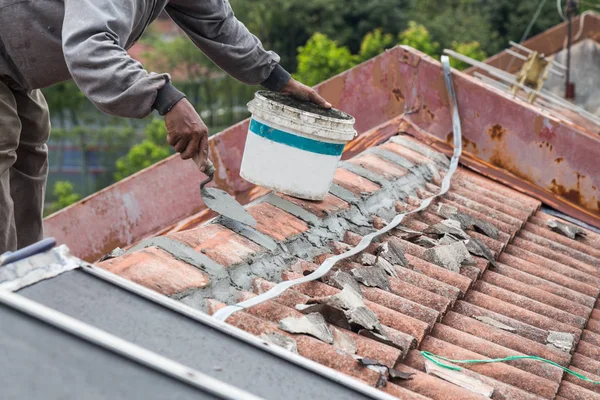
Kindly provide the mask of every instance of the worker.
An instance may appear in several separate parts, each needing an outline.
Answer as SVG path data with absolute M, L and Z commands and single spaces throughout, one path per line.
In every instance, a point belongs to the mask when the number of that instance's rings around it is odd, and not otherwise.
M 263 48 L 260 42 L 235 16 L 227 0 L 0 0 L 0 254 L 22 248 L 43 238 L 42 215 L 48 167 L 47 143 L 50 132 L 49 111 L 40 89 L 71 78 L 87 98 L 100 110 L 111 115 L 129 118 L 143 118 L 155 111 L 164 116 L 168 142 L 185 160 L 199 153 L 203 161 L 208 157 L 208 129 L 183 93 L 174 87 L 167 73 L 148 73 L 140 63 L 129 56 L 127 50 L 137 41 L 149 24 L 164 11 L 179 25 L 199 49 L 228 74 L 246 84 L 261 84 L 269 90 L 282 92 L 327 108 L 331 106 L 312 89 L 294 80 L 286 70 L 279 65 L 279 56 Z

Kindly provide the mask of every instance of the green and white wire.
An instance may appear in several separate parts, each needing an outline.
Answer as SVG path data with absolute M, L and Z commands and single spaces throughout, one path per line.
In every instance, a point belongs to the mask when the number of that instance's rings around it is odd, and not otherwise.
M 522 355 L 520 356 L 511 356 L 503 358 L 489 359 L 482 359 L 478 360 L 472 359 L 459 360 L 451 359 L 425 351 L 420 351 L 424 358 L 443 368 L 456 371 L 461 371 L 462 368 L 444 363 L 441 360 L 452 363 L 459 364 L 475 364 L 492 363 L 505 362 L 519 360 L 533 360 L 549 364 L 561 369 L 567 373 L 572 375 L 582 380 L 593 384 L 600 385 L 600 381 L 595 381 L 583 375 L 550 360 L 535 356 Z

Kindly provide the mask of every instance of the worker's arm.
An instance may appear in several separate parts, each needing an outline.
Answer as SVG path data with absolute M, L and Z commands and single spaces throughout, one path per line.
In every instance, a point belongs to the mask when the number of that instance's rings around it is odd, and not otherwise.
M 269 90 L 287 93 L 304 100 L 309 100 L 326 107 L 332 107 L 312 89 L 294 80 L 286 70 L 279 65 L 279 56 L 271 51 L 266 51 L 259 40 L 235 17 L 228 0 L 171 0 L 165 9 L 171 17 L 186 33 L 200 50 L 222 69 L 230 75 L 242 82 L 250 85 L 261 84 Z
M 132 27 L 138 18 L 140 0 L 65 0 L 65 15 L 62 34 L 64 55 L 67 65 L 74 80 L 83 93 L 101 110 L 112 115 L 134 118 L 143 118 L 156 109 L 161 115 L 165 115 L 165 122 L 168 133 L 167 141 L 186 160 L 199 152 L 204 160 L 207 156 L 208 146 L 208 130 L 198 114 L 182 93 L 171 85 L 169 74 L 149 74 L 140 63 L 130 57 L 124 48 L 126 42 L 132 33 Z
M 166 74 L 149 74 L 138 61 L 131 58 L 124 48 L 131 34 L 140 7 L 139 0 L 65 0 L 65 14 L 62 33 L 64 54 L 67 65 L 74 80 L 83 93 L 102 111 L 112 115 L 134 118 L 143 118 L 162 105 L 171 103 L 185 96 L 170 85 L 170 77 Z M 163 114 L 168 110 L 164 107 L 160 110 Z

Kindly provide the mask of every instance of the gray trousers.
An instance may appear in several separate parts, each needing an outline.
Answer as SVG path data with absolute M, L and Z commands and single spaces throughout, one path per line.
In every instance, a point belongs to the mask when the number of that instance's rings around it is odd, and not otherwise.
M 48 168 L 48 149 L 46 144 L 50 134 L 50 122 L 47 104 L 40 90 L 26 91 L 14 91 L 0 81 L 0 254 L 9 251 L 13 251 L 43 239 L 42 215 Z

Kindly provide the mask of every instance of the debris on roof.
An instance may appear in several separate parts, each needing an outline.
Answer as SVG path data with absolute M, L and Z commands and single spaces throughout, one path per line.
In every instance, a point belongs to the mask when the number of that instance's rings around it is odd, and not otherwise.
M 596 337 L 600 332 L 600 312 L 593 311 L 600 291 L 600 235 L 590 231 L 574 240 L 549 229 L 546 222 L 559 219 L 539 211 L 540 202 L 460 167 L 448 192 L 423 212 L 406 216 L 401 225 L 349 261 L 344 260 L 320 280 L 298 285 L 271 301 L 233 314 L 226 322 L 264 338 L 273 333 L 294 339 L 299 354 L 401 397 L 446 399 L 451 392 L 457 398 L 479 398 L 493 388 L 492 398 L 535 399 L 589 392 L 585 382 L 570 381 L 559 369 L 526 361 L 469 366 L 451 379 L 427 374 L 426 363 L 416 348 L 455 359 L 497 358 L 521 354 L 536 355 L 593 375 Z M 208 275 L 214 283 L 173 296 L 209 314 L 216 311 L 214 299 L 230 304 L 269 290 L 277 283 L 299 278 L 316 270 L 322 262 L 357 245 L 363 236 L 384 225 L 398 209 L 410 210 L 439 189 L 439 181 L 406 179 L 416 168 L 401 174 L 397 164 L 384 179 L 381 170 L 391 161 L 361 157 L 362 170 L 352 170 L 378 180 L 379 188 L 358 199 L 326 201 L 317 208 L 309 201 L 286 202 L 277 196 L 269 196 L 246 207 L 259 221 L 256 231 L 275 240 L 276 247 L 264 248 L 255 233 L 221 227 L 218 220 L 181 233 L 189 248 L 213 263 Z M 379 145 L 405 158 L 415 166 L 431 164 L 444 175 L 443 156 L 410 136 L 403 135 Z M 131 254 L 100 264 L 109 269 L 121 271 L 120 263 L 127 262 L 128 273 L 139 275 L 147 261 L 131 262 Z M 429 253 L 461 246 L 451 254 L 451 271 Z M 435 241 L 450 241 L 430 248 L 417 245 L 417 237 L 428 237 Z M 195 238 L 207 238 L 207 232 L 219 232 L 212 243 L 200 246 Z M 364 366 L 355 357 L 374 361 L 388 369 L 373 365 L 377 372 Z M 392 369 L 412 375 L 410 380 L 394 379 Z M 361 184 L 350 172 L 335 175 L 351 182 Z M 414 182 L 401 191 L 389 191 L 388 187 Z M 162 275 L 167 281 L 176 275 Z M 475 381 L 480 389 L 471 391 Z M 294 347 L 284 339 L 283 346 Z M 574 349 L 573 357 L 566 348 Z
M 579 236 L 585 236 L 586 234 L 585 230 L 577 226 L 565 223 L 555 220 L 547 220 L 547 226 L 554 231 L 559 233 L 571 239 L 575 239 Z

